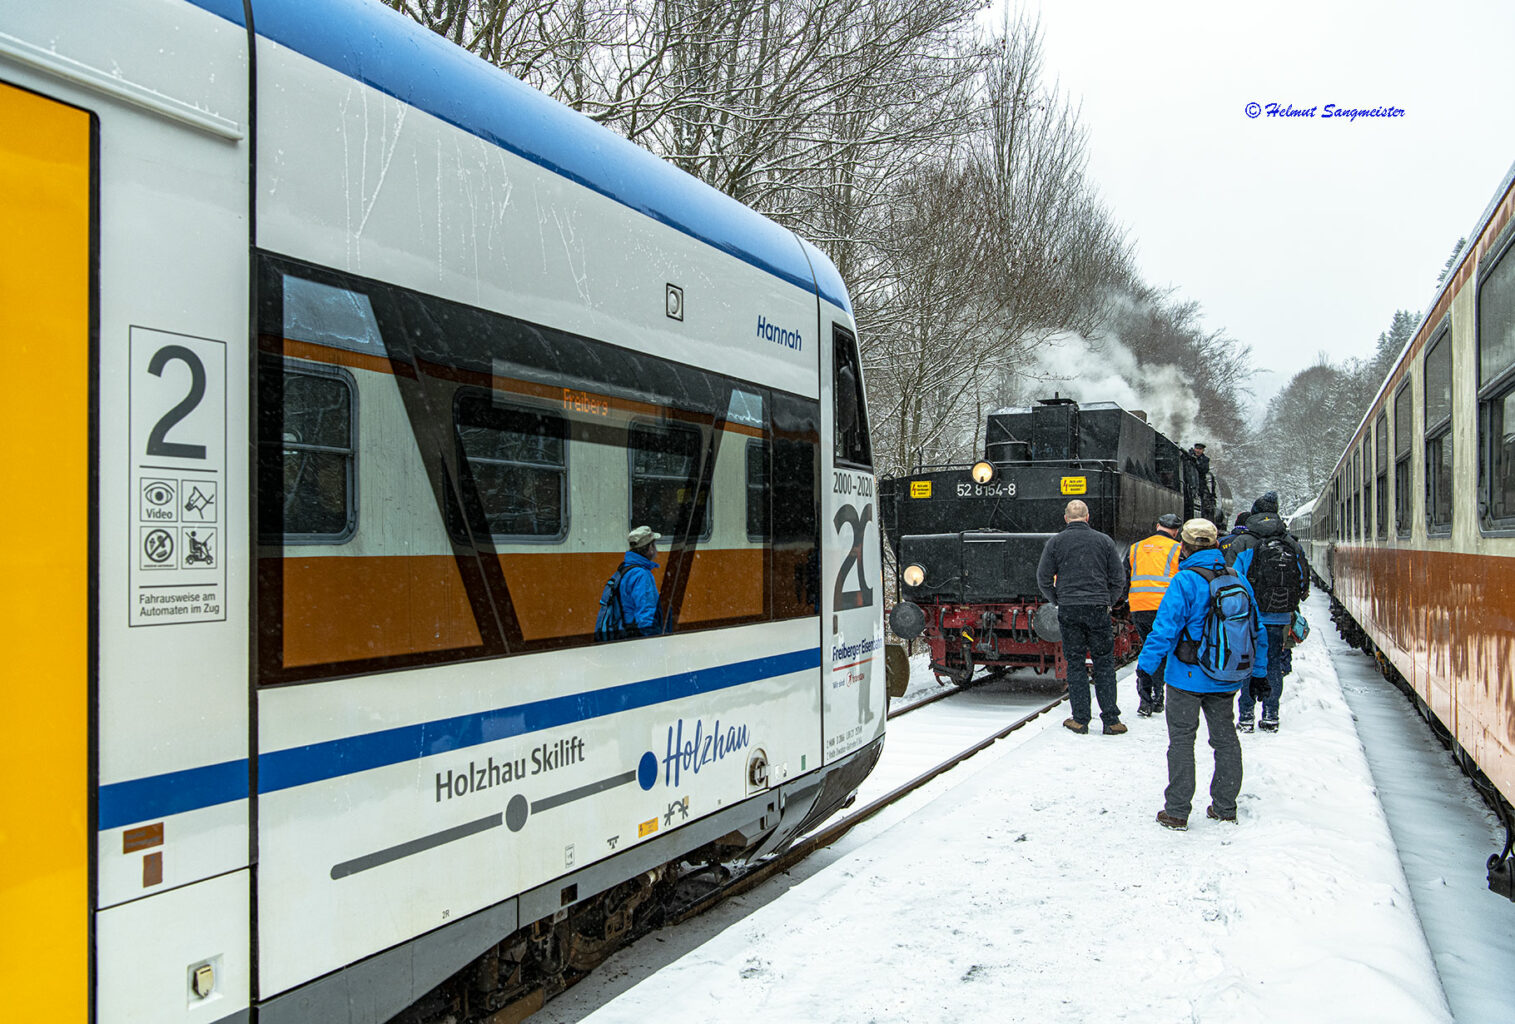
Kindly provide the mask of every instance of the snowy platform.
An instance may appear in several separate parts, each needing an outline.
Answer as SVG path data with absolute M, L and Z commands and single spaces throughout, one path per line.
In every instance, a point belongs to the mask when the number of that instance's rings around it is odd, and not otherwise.
M 1049 714 L 945 776 L 890 817 L 858 827 L 799 881 L 792 879 L 675 958 L 639 968 L 635 949 L 618 955 L 582 988 L 548 1007 L 543 1018 L 603 1022 L 810 1021 L 863 1022 L 1009 1021 L 1440 1022 L 1515 1020 L 1515 906 L 1477 887 L 1476 861 L 1494 846 L 1489 820 L 1455 776 L 1416 765 L 1441 753 L 1429 745 L 1371 767 L 1332 658 L 1359 657 L 1337 643 L 1322 601 L 1307 609 L 1316 631 L 1298 651 L 1283 703 L 1281 732 L 1243 736 L 1245 775 L 1237 825 L 1204 819 L 1212 752 L 1201 738 L 1196 753 L 1201 781 L 1189 832 L 1171 833 L 1154 823 L 1166 781 L 1163 719 L 1138 719 L 1129 669 L 1120 683 L 1130 734 L 1076 736 L 1059 727 L 1064 713 Z M 1424 819 L 1431 801 L 1412 801 L 1424 851 L 1403 859 L 1378 794 L 1374 769 L 1402 789 L 1421 779 L 1445 794 L 1439 813 L 1462 816 L 1456 850 L 1433 851 L 1451 838 Z M 1435 873 L 1437 860 L 1455 862 L 1463 877 Z M 1370 690 L 1368 678 L 1347 673 L 1351 689 Z M 1460 940 L 1469 954 L 1431 948 Z M 1442 900 L 1438 909 L 1418 910 L 1416 900 Z M 1412 888 L 1404 864 L 1424 877 Z M 1395 714 L 1388 698 L 1375 716 Z

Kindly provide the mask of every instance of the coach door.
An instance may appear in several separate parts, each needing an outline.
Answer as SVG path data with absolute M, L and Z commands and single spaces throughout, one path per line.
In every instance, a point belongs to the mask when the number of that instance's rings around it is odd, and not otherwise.
M 821 528 L 824 557 L 821 585 L 823 602 L 823 741 L 827 763 L 863 746 L 881 733 L 884 715 L 881 549 L 876 488 L 860 360 L 854 335 L 841 325 L 833 325 L 824 373 L 829 375 L 832 393 L 831 409 L 832 462 L 824 484 L 825 502 Z

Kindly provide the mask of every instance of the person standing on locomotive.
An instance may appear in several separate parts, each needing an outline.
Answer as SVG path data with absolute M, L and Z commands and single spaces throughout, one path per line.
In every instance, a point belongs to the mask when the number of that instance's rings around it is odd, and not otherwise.
M 1109 609 L 1119 601 L 1127 582 L 1118 549 L 1110 537 L 1091 528 L 1089 507 L 1077 498 L 1065 505 L 1065 527 L 1045 544 L 1037 570 L 1037 583 L 1044 598 L 1057 607 L 1072 715 L 1063 725 L 1075 733 L 1086 734 L 1092 716 L 1085 656 L 1092 658 L 1095 691 L 1105 734 L 1123 734 L 1128 728 L 1120 722 L 1113 656 L 1113 626 Z
M 1309 575 L 1307 559 L 1299 542 L 1291 536 L 1278 512 L 1277 493 L 1269 490 L 1255 501 L 1247 523 L 1247 533 L 1236 539 L 1226 553 L 1227 562 L 1241 575 L 1247 577 L 1257 597 L 1262 620 L 1267 629 L 1270 649 L 1280 654 L 1270 660 L 1268 674 L 1269 692 L 1264 700 L 1260 726 L 1264 731 L 1277 732 L 1279 725 L 1279 711 L 1286 660 L 1282 655 L 1288 630 L 1298 606 L 1309 595 Z M 1255 704 L 1249 692 L 1243 692 L 1239 698 L 1237 730 L 1252 733 Z
M 1179 547 L 1178 532 L 1182 522 L 1176 514 L 1166 513 L 1156 521 L 1154 534 L 1130 546 L 1124 560 L 1130 583 L 1128 602 L 1132 621 L 1144 642 L 1151 629 L 1163 597 L 1178 566 Z M 1138 683 L 1138 716 L 1147 717 L 1164 708 L 1163 676 L 1160 664 L 1146 687 Z
M 1235 823 L 1243 771 L 1241 746 L 1233 722 L 1234 692 L 1245 685 L 1260 694 L 1266 686 L 1266 669 L 1269 659 L 1268 635 L 1257 614 L 1255 598 L 1246 579 L 1228 568 L 1216 546 L 1217 530 L 1210 520 L 1195 517 L 1182 525 L 1179 570 L 1168 588 L 1138 660 L 1137 679 L 1150 685 L 1153 672 L 1161 665 L 1165 671 L 1169 782 L 1157 823 L 1174 830 L 1186 830 L 1196 784 L 1194 749 L 1200 715 L 1203 711 L 1215 760 L 1207 818 Z

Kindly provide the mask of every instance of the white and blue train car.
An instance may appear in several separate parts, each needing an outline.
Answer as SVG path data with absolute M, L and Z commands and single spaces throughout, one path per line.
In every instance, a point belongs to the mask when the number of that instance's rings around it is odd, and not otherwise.
M 0 26 L 0 344 L 13 371 L 1 409 L 15 487 L 3 513 L 15 554 L 5 582 L 6 713 L 0 719 L 5 808 L 0 847 L 0 1018 L 73 1022 L 386 1021 L 422 999 L 473 1020 L 622 931 L 680 858 L 772 850 L 845 801 L 878 757 L 884 732 L 881 555 L 861 372 L 847 291 L 828 260 L 803 240 L 370 0 L 116 0 L 12 5 Z M 601 586 L 620 563 L 631 527 L 661 532 L 657 634 L 597 645 L 593 633 Z

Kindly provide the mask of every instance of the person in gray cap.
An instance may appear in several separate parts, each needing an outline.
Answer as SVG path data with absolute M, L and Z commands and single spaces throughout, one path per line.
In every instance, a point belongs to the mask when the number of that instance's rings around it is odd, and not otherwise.
M 654 572 L 658 567 L 655 560 L 657 542 L 663 536 L 643 524 L 628 533 L 628 548 L 619 567 L 606 583 L 602 593 L 595 628 L 595 640 L 602 641 L 660 634 L 665 631 L 659 609 L 659 597 Z
M 1092 659 L 1095 692 L 1105 735 L 1119 735 L 1128 731 L 1119 716 L 1113 654 L 1113 626 L 1109 608 L 1119 602 L 1126 585 L 1126 575 L 1114 540 L 1089 526 L 1090 511 L 1085 501 L 1074 499 L 1065 505 L 1065 528 L 1046 542 L 1038 565 L 1037 582 L 1044 599 L 1056 605 L 1072 716 L 1062 724 L 1074 733 L 1087 734 L 1092 713 L 1085 657 Z
M 1210 520 L 1195 517 L 1182 525 L 1179 569 L 1167 589 L 1137 662 L 1138 685 L 1151 685 L 1152 675 L 1162 665 L 1166 684 L 1166 719 L 1169 735 L 1167 757 L 1169 781 L 1156 822 L 1173 830 L 1186 830 L 1196 785 L 1194 750 L 1200 716 L 1203 712 L 1215 762 L 1206 817 L 1223 822 L 1237 822 L 1237 801 L 1242 781 L 1242 751 L 1233 720 L 1236 690 L 1246 685 L 1255 694 L 1267 691 L 1268 636 L 1256 612 L 1256 598 L 1246 577 L 1230 571 L 1216 546 L 1217 530 Z M 1224 665 L 1212 665 L 1204 659 L 1206 625 L 1219 625 L 1224 631 L 1229 655 Z M 1218 599 L 1227 609 L 1224 623 L 1210 620 L 1211 608 Z M 1225 594 L 1216 596 L 1216 583 Z M 1238 601 L 1237 587 L 1246 598 Z

